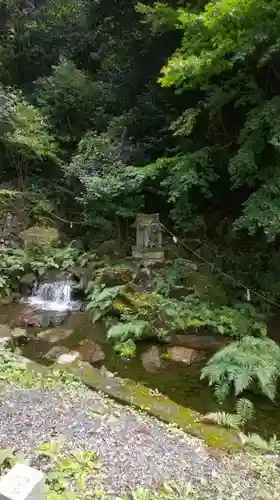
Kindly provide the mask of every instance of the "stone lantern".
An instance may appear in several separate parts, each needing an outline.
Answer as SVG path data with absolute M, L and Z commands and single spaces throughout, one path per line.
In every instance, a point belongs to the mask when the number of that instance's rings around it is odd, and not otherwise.
M 136 245 L 132 249 L 132 255 L 135 259 L 139 259 L 149 261 L 160 261 L 164 260 L 164 250 L 162 244 L 162 227 L 159 218 L 159 214 L 138 214 L 136 217 Z

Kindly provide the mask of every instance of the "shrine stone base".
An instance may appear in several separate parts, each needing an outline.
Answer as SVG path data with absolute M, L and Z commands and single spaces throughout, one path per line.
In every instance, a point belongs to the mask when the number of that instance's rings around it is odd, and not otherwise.
M 149 248 L 145 249 L 134 246 L 132 249 L 132 257 L 138 260 L 149 261 L 164 261 L 165 255 L 164 250 L 161 248 Z

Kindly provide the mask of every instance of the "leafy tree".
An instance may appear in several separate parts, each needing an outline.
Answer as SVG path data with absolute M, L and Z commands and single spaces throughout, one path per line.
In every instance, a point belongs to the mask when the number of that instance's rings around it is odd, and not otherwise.
M 100 238 L 110 238 L 115 227 L 118 232 L 118 241 L 121 245 L 122 235 L 122 223 L 135 215 L 144 201 L 141 191 L 142 179 L 141 171 L 138 175 L 137 169 L 129 168 L 125 163 L 125 157 L 129 156 L 129 147 L 125 148 L 124 141 L 120 142 L 106 134 L 97 135 L 89 132 L 79 143 L 78 152 L 73 158 L 68 170 L 68 175 L 76 176 L 79 180 L 81 185 L 80 200 L 84 208 L 85 218 L 88 224 L 99 233 Z
M 23 188 L 28 178 L 29 170 L 37 168 L 38 163 L 43 163 L 47 161 L 54 162 L 59 164 L 57 156 L 57 147 L 54 138 L 50 135 L 46 124 L 39 110 L 29 104 L 20 93 L 8 91 L 0 87 L 0 98 L 3 102 L 0 119 L 1 122 L 0 127 L 2 131 L 0 138 L 3 154 L 16 174 L 19 187 Z
M 93 127 L 97 130 L 101 128 L 103 123 L 107 121 L 106 113 L 109 113 L 111 94 L 110 86 L 99 81 L 95 81 L 82 71 L 78 69 L 72 61 L 62 60 L 61 63 L 53 68 L 53 73 L 48 77 L 41 77 L 35 84 L 35 89 L 33 95 L 33 99 L 37 106 L 41 108 L 43 114 L 47 116 L 54 132 L 60 141 L 76 145 L 76 143 L 84 134 L 89 129 Z
M 199 190 L 204 197 L 218 192 L 216 188 L 226 180 L 227 188 L 222 190 L 227 196 L 230 190 L 243 190 L 244 213 L 236 219 L 235 228 L 248 230 L 252 234 L 262 228 L 268 239 L 273 240 L 279 234 L 278 211 L 278 141 L 279 119 L 277 90 L 279 86 L 277 59 L 279 48 L 279 1 L 260 2 L 231 0 L 225 3 L 208 2 L 202 10 L 180 7 L 174 10 L 162 3 L 157 3 L 154 8 L 141 8 L 156 29 L 178 29 L 183 35 L 181 44 L 163 69 L 160 83 L 166 87 L 174 86 L 183 91 L 200 90 L 200 95 L 173 125 L 176 135 L 190 139 L 191 148 L 195 148 L 179 160 L 182 166 L 177 177 L 188 180 L 181 188 L 187 195 L 193 180 L 192 170 L 197 163 L 197 158 L 203 158 L 204 168 L 195 184 L 202 186 L 211 184 L 210 192 Z M 175 202 L 179 210 L 181 197 L 176 197 Z M 177 167 L 170 180 L 172 188 L 172 178 L 177 176 Z M 198 144 L 197 136 L 201 136 L 201 145 Z M 192 209 L 198 208 L 195 202 Z
M 32 83 L 33 80 L 50 72 L 53 64 L 57 64 L 61 55 L 67 56 L 72 53 L 73 49 L 81 46 L 83 38 L 81 19 L 83 15 L 83 0 L 68 0 L 64 1 L 50 0 L 43 0 L 39 2 L 35 0 L 7 0 L 1 3 L 1 28 L 0 43 L 1 49 L 0 54 L 1 58 L 0 79 L 6 85 L 20 86 Z

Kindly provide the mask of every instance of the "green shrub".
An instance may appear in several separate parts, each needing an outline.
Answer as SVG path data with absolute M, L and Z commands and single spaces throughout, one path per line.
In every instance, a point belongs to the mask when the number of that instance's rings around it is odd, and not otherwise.
M 263 394 L 273 401 L 275 397 L 277 386 L 277 380 L 280 373 L 280 346 L 270 339 L 256 338 L 247 336 L 242 339 L 233 343 L 214 354 L 207 364 L 202 370 L 201 379 L 208 378 L 209 384 L 215 388 L 215 393 L 218 399 L 222 401 L 234 390 L 236 396 L 240 394 L 245 390 L 252 389 L 256 383 Z

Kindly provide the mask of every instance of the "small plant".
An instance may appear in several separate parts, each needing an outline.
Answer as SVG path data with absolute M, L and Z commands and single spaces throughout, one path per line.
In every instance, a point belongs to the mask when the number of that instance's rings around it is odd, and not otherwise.
M 135 356 L 136 352 L 136 345 L 134 341 L 130 339 L 124 342 L 118 342 L 115 346 L 115 350 L 121 357 L 125 359 L 130 358 Z
M 47 476 L 47 499 L 60 499 L 64 498 L 77 500 L 86 498 L 86 494 L 87 478 L 99 469 L 96 453 L 88 450 L 79 451 L 73 450 L 69 450 L 64 443 L 57 441 L 51 441 L 53 442 L 41 444 L 34 452 L 38 455 L 47 458 L 49 462 Z M 73 491 L 68 492 L 70 486 Z
M 275 435 L 268 440 L 268 441 L 263 438 L 257 434 L 253 433 L 255 434 L 249 434 L 247 437 L 246 443 L 253 447 L 266 452 L 275 453 L 279 453 L 280 451 L 280 440 L 278 440 L 276 435 Z
M 85 386 L 73 375 L 59 370 L 45 369 L 41 372 L 34 370 L 27 364 L 16 361 L 11 353 L 3 349 L 0 349 L 0 385 L 5 385 L 9 384 L 25 388 L 40 389 L 57 387 L 63 385 L 66 392 L 77 397 L 85 390 Z
M 205 328 L 219 334 L 229 336 L 235 339 L 239 339 L 249 334 L 262 337 L 267 336 L 267 329 L 262 316 L 250 305 L 246 304 L 235 304 L 234 307 L 225 306 L 215 307 L 209 302 L 202 300 L 195 294 L 190 294 L 178 303 L 178 301 L 170 300 L 169 303 L 174 310 L 173 315 L 179 326 L 185 329 L 191 328 Z
M 251 401 L 247 399 L 242 398 L 237 401 L 236 406 L 236 413 L 217 412 L 209 413 L 202 417 L 201 421 L 209 423 L 214 423 L 221 426 L 230 428 L 238 430 L 244 427 L 248 421 L 254 419 L 254 407 Z
M 49 443 L 43 443 L 38 446 L 38 448 L 36 448 L 35 452 L 41 456 L 44 457 L 48 458 L 50 460 L 56 460 L 57 457 L 61 451 L 61 450 L 63 446 L 63 442 L 55 440 L 54 440 Z
M 183 280 L 186 275 L 186 270 L 189 263 L 183 259 L 176 259 L 173 264 L 173 265 L 168 267 L 164 276 L 157 277 L 153 282 L 155 292 L 165 297 L 169 297 L 173 290 L 175 286 L 183 284 Z
M 139 487 L 131 492 L 132 500 L 206 500 L 199 492 L 197 488 L 191 483 L 183 485 L 178 484 L 173 481 L 165 482 L 164 484 L 158 491 L 154 492 L 146 488 Z
M 8 295 L 19 286 L 21 279 L 24 275 L 33 272 L 35 275 L 42 276 L 48 271 L 58 269 L 64 270 L 71 269 L 78 261 L 79 265 L 86 264 L 93 256 L 84 254 L 80 255 L 80 251 L 76 248 L 70 245 L 64 248 L 56 247 L 37 247 L 26 249 L 5 247 L 0 249 L 0 296 L 4 296 Z
M 18 464 L 24 464 L 26 461 L 24 455 L 20 452 L 19 451 L 15 452 L 12 448 L 6 448 L 8 449 L 4 449 L 0 450 L 0 474 L 2 475 L 5 473 L 15 465 Z

